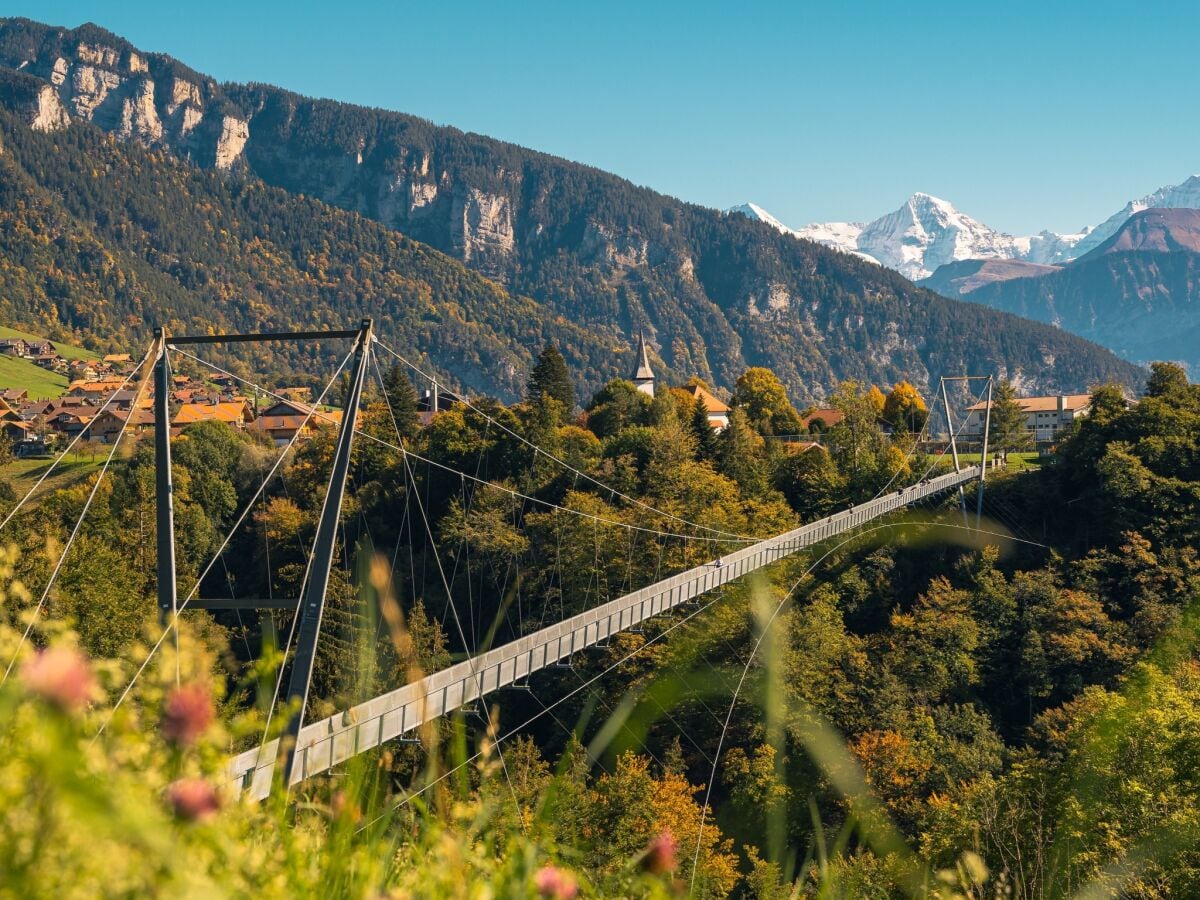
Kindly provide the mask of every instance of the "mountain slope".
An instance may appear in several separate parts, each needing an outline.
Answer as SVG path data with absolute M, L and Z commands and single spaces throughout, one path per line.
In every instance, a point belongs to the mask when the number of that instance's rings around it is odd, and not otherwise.
M 597 170 L 404 115 L 309 99 L 264 85 L 219 85 L 167 57 L 145 53 L 92 25 L 70 31 L 18 20 L 0 21 L 0 63 L 51 86 L 53 103 L 42 94 L 36 111 L 48 128 L 58 128 L 56 103 L 72 120 L 83 119 L 129 141 L 164 149 L 207 167 L 229 172 L 235 185 L 248 176 L 371 218 L 454 257 L 517 294 L 532 297 L 550 320 L 571 326 L 615 351 L 583 372 L 584 388 L 595 387 L 601 377 L 624 373 L 629 335 L 644 327 L 668 378 L 698 375 L 729 386 L 748 364 L 775 368 L 798 401 L 819 398 L 835 380 L 851 377 L 887 384 L 904 378 L 923 383 L 943 372 L 1002 370 L 1034 389 L 1067 390 L 1112 377 L 1133 384 L 1142 375 L 1099 349 L 1060 332 L 918 291 L 900 276 L 808 242 L 794 240 L 763 224 L 682 203 Z M 527 355 L 521 324 L 499 313 L 492 336 Z M 567 347 L 568 357 L 594 359 L 585 347 Z
M 1200 252 L 1200 210 L 1189 208 L 1151 208 L 1133 215 L 1108 239 L 1077 260 L 1081 262 L 1111 253 L 1135 251 L 1154 253 L 1163 253 L 1180 251 L 1195 253 Z
M 1135 214 L 1147 209 L 1200 208 L 1200 175 L 1193 175 L 1178 185 L 1165 186 L 1139 199 L 1130 201 L 1120 210 L 1089 232 L 1086 237 L 1075 246 L 1073 257 L 1079 257 L 1087 254 L 1109 239 Z
M 918 284 L 944 296 L 962 298 L 985 285 L 1020 278 L 1038 278 L 1056 271 L 1059 267 L 1042 265 L 1016 260 L 1002 259 L 964 259 L 941 265 L 930 277 L 921 280 Z
M 999 309 L 1050 322 L 1101 343 L 1132 360 L 1168 359 L 1185 363 L 1193 373 L 1200 372 L 1200 211 L 1188 209 L 1151 209 L 1134 214 L 1120 229 L 1088 254 L 1060 268 L 1039 270 L 1033 276 L 993 281 L 972 287 L 969 278 L 955 278 L 952 266 L 944 267 L 925 283 Z
M 51 134 L 37 133 L 0 111 L 0 321 L 21 323 L 50 336 L 104 336 L 98 347 L 145 341 L 153 325 L 164 324 L 173 332 L 347 327 L 364 315 L 375 316 L 383 339 L 432 361 L 466 387 L 519 396 L 534 350 L 550 339 L 564 347 L 575 370 L 595 380 L 609 373 L 615 349 L 527 298 L 516 297 L 450 259 L 366 219 L 245 179 L 229 179 L 134 145 L 114 143 L 93 127 L 77 125 Z M 300 377 L 314 372 L 312 349 L 279 344 L 269 359 L 240 352 L 244 371 L 270 371 Z M 335 349 L 324 349 L 326 363 Z

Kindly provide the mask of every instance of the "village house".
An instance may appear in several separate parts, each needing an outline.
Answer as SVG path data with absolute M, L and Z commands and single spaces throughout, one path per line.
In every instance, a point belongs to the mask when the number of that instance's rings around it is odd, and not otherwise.
M 15 445 L 31 439 L 34 430 L 32 425 L 19 419 L 12 419 L 5 417 L 0 419 L 0 431 L 9 443 Z
M 243 398 L 238 400 L 218 402 L 186 403 L 180 406 L 175 413 L 172 424 L 174 428 L 181 428 L 196 422 L 207 421 L 218 421 L 239 429 L 244 428 L 255 420 L 252 407 L 248 400 Z
M 153 428 L 155 422 L 153 412 L 145 409 L 114 409 L 110 407 L 95 416 L 87 432 L 92 439 L 108 444 L 115 443 L 124 427 L 131 431 L 143 431 Z
M 840 423 L 844 417 L 843 413 L 835 408 L 825 408 L 819 407 L 811 410 L 800 418 L 802 425 L 808 432 L 819 432 L 826 431 Z
M 694 383 L 684 388 L 693 398 L 697 402 L 703 404 L 707 414 L 708 421 L 715 431 L 720 432 L 728 426 L 731 408 L 701 385 Z
M 81 397 L 103 397 L 121 388 L 125 380 L 118 378 L 105 378 L 94 380 L 79 380 L 71 382 L 68 386 L 67 395 Z
M 18 338 L 8 338 L 6 339 L 0 339 L 0 354 L 13 357 L 24 357 L 28 355 L 28 344 L 24 339 Z
M 250 427 L 269 436 L 277 446 L 285 445 L 302 430 L 306 435 L 319 428 L 331 426 L 341 421 L 341 411 L 313 412 L 313 408 L 296 401 L 280 400 L 260 412 Z
M 60 374 L 67 374 L 69 370 L 69 364 L 67 360 L 55 353 L 51 353 L 38 356 L 32 358 L 32 362 L 42 368 Z
M 1036 442 L 1054 441 L 1060 433 L 1069 429 L 1074 421 L 1087 415 L 1090 410 L 1091 398 L 1089 394 L 1066 395 L 1017 398 L 1018 402 L 1025 414 L 1025 428 Z M 988 405 L 987 401 L 975 404 L 968 408 L 968 415 L 963 428 L 964 434 L 968 436 L 982 437 Z
M 67 437 L 71 438 L 83 431 L 95 416 L 94 410 L 90 408 L 81 408 L 77 411 L 64 410 L 47 419 L 47 426 Z
M 24 389 L 11 388 L 0 391 L 0 399 L 12 406 L 22 404 L 28 401 L 28 391 Z

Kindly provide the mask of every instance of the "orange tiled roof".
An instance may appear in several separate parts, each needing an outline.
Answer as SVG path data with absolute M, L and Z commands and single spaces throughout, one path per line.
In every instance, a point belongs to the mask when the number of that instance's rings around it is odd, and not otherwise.
M 174 425 L 189 424 L 195 422 L 211 420 L 233 423 L 244 421 L 248 418 L 247 413 L 247 406 L 245 402 L 222 402 L 213 404 L 188 403 L 180 406 L 174 418 Z
M 703 403 L 707 412 L 712 415 L 727 414 L 731 411 L 730 407 L 700 385 L 695 384 L 685 389 L 695 398 Z
M 831 427 L 841 422 L 844 417 L 843 413 L 839 410 L 835 408 L 817 408 L 802 418 L 802 422 L 805 427 L 808 427 L 814 419 L 820 419 L 827 427 Z

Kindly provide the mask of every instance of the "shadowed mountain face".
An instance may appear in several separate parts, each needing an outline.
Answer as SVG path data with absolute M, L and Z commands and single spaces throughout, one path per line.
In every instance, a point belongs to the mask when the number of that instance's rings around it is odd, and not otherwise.
M 1111 237 L 1077 260 L 1060 267 L 1032 267 L 996 261 L 969 260 L 942 267 L 921 284 L 946 296 L 962 297 L 1023 316 L 1053 323 L 1097 342 L 1134 361 L 1173 360 L 1187 365 L 1194 379 L 1200 372 L 1200 209 L 1148 209 L 1132 215 Z
M 957 261 L 941 266 L 929 277 L 920 281 L 919 285 L 947 297 L 963 297 L 985 285 L 1021 278 L 1038 278 L 1058 270 L 1057 266 L 1042 265 L 1016 260 L 986 259 L 969 259 Z
M 0 20 L 0 64 L 9 70 L 4 94 L 27 123 L 51 132 L 82 120 L 130 142 L 172 153 L 235 181 L 252 177 L 357 214 L 432 246 L 504 287 L 506 296 L 529 296 L 546 318 L 613 350 L 606 361 L 585 346 L 564 346 L 569 361 L 586 360 L 580 374 L 585 390 L 624 372 L 630 358 L 629 336 L 644 328 L 660 373 L 676 380 L 695 374 L 727 387 L 747 365 L 775 368 L 798 401 L 819 398 L 835 381 L 849 377 L 889 384 L 904 378 L 923 384 L 943 373 L 1000 371 L 1032 390 L 1074 390 L 1103 379 L 1139 383 L 1141 372 L 1072 335 L 920 291 L 898 274 L 777 232 L 764 224 L 679 202 L 598 170 L 404 115 L 304 97 L 264 85 L 220 85 L 168 57 L 145 53 L 93 25 L 71 31 L 19 20 Z M 500 316 L 486 330 L 521 360 L 528 359 L 528 327 Z M 405 295 L 366 293 L 363 304 L 405 304 Z M 519 364 L 509 383 L 522 377 Z
M 1200 210 L 1179 208 L 1175 209 L 1149 209 L 1135 214 L 1111 237 L 1075 262 L 1083 262 L 1096 259 L 1106 254 L 1138 251 L 1152 253 L 1185 252 L 1200 253 Z

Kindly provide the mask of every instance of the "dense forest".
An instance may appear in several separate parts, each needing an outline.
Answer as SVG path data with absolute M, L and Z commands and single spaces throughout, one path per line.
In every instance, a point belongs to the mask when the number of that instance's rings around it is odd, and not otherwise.
M 1111 379 L 1136 388 L 1145 374 L 1096 346 L 1059 330 L 920 290 L 894 272 L 776 232 L 762 223 L 685 203 L 588 167 L 401 114 L 306 98 L 266 85 L 221 85 L 160 54 L 147 54 L 92 24 L 70 31 L 19 19 L 0 20 L 0 60 L 13 78 L 56 82 L 65 108 L 107 130 L 207 167 L 213 166 L 357 213 L 438 249 L 540 306 L 539 314 L 590 391 L 622 372 L 612 355 L 596 355 L 596 343 L 618 348 L 640 329 L 647 331 L 663 375 L 681 382 L 695 374 L 724 389 L 748 366 L 769 366 L 798 400 L 817 401 L 841 378 L 892 384 L 906 378 L 923 387 L 940 375 L 997 371 L 1028 390 L 1076 391 Z M 353 310 L 383 308 L 398 320 L 407 292 L 379 275 L 366 284 L 354 261 L 344 264 L 358 284 L 343 286 Z M 518 361 L 526 362 L 532 340 L 519 328 L 531 318 L 500 311 L 476 324 Z M 132 220 L 132 231 L 150 245 L 137 254 L 201 256 L 212 240 L 201 225 L 178 229 L 171 250 L 154 248 L 156 232 Z M 306 267 L 321 258 L 325 242 L 306 232 L 285 248 Z M 51 146 L 83 142 L 76 136 L 43 139 L 44 179 L 62 181 Z M 73 213 L 81 222 L 102 229 L 111 209 L 77 203 Z M 354 225 L 364 253 L 373 253 L 385 233 Z M 98 73 L 117 79 L 103 96 L 78 93 Z M 162 155 L 134 156 L 140 168 L 167 165 Z M 343 275 L 334 258 L 325 274 L 341 288 Z M 135 214 L 161 216 L 162 208 L 147 208 L 146 193 Z M 458 356 L 437 357 L 422 345 L 445 369 L 460 364 Z M 209 185 L 196 178 L 188 185 L 206 197 Z M 165 274 L 166 278 L 187 277 L 186 264 Z M 470 297 L 457 300 L 472 323 Z M 250 184 L 228 190 L 266 194 Z M 327 294 L 313 315 L 321 315 L 332 300 Z M 496 389 L 511 389 L 511 379 L 498 379 Z M 204 302 L 222 299 L 200 291 Z
M 87 479 L 19 512 L 4 530 L 1 649 L 15 664 L 0 691 L 0 866 L 13 893 L 211 893 L 524 896 L 1019 896 L 1194 896 L 1200 888 L 1200 796 L 1195 778 L 1200 696 L 1194 605 L 1200 598 L 1200 392 L 1175 366 L 1157 365 L 1136 405 L 1106 385 L 1047 466 L 990 480 L 981 533 L 965 526 L 954 499 L 773 567 L 767 578 L 726 588 L 712 605 L 683 609 L 532 678 L 527 689 L 495 695 L 482 719 L 465 712 L 305 786 L 297 804 L 238 804 L 217 789 L 224 755 L 260 740 L 287 615 L 186 612 L 177 651 L 168 640 L 115 715 L 109 712 L 153 642 L 153 448 L 138 443 L 109 471 L 41 615 L 30 615 L 92 486 Z M 790 447 L 773 436 L 797 415 L 774 373 L 752 368 L 738 379 L 730 427 L 716 435 L 687 391 L 662 389 L 651 399 L 624 381 L 609 382 L 571 416 L 572 373 L 546 349 L 519 404 L 474 400 L 418 425 L 409 373 L 376 358 L 349 490 L 311 711 L 331 711 L 485 646 L 722 552 L 713 534 L 765 536 L 928 476 L 946 461 L 923 456 L 903 426 L 884 432 L 925 410 L 911 387 L 842 383 L 833 401 L 844 415 L 813 447 Z M 247 502 L 265 484 L 264 495 L 202 586 L 201 596 L 288 596 L 300 583 L 333 447 L 329 433 L 298 446 L 277 478 L 264 481 L 276 450 L 215 423 L 200 423 L 175 440 L 180 589 L 185 596 Z

